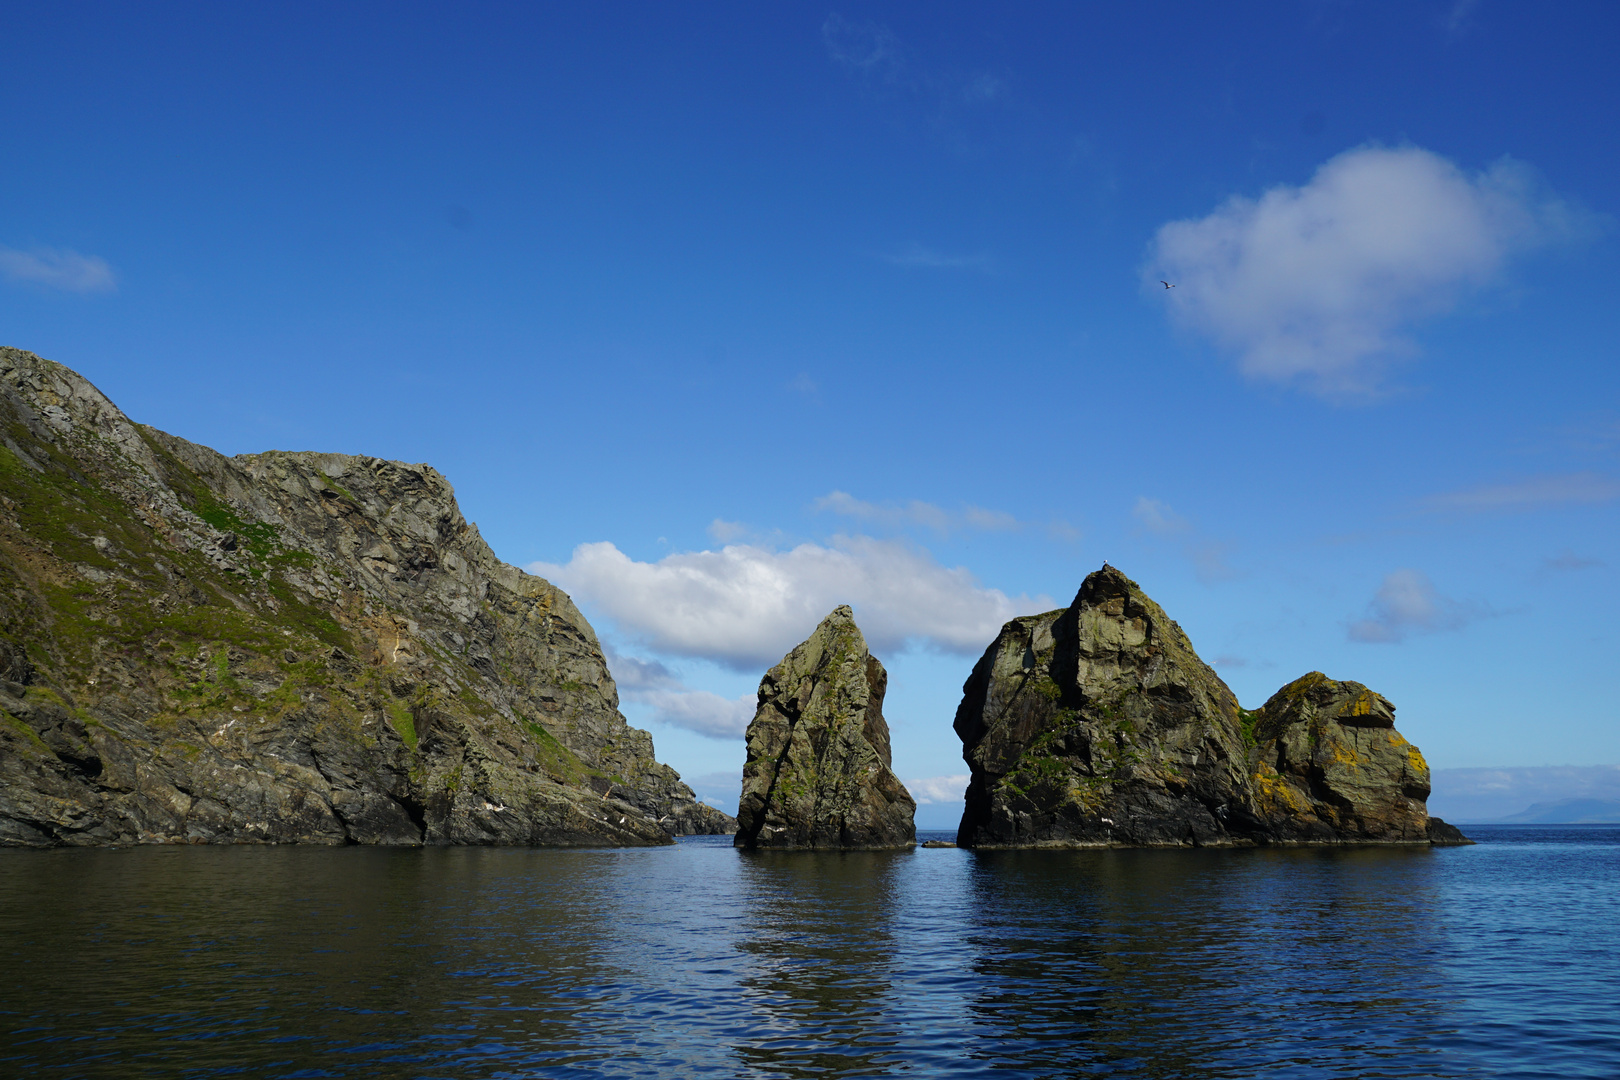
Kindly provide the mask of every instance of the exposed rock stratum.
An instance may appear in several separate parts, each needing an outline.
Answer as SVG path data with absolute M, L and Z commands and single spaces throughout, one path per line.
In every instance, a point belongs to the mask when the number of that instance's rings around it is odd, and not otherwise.
M 761 680 L 756 713 L 747 730 L 747 752 L 735 845 L 746 848 L 883 849 L 913 846 L 915 802 L 893 772 L 889 733 L 881 708 L 888 681 L 884 667 L 870 652 L 848 606 L 840 606 Z
M 673 770 L 655 759 L 650 735 L 627 725 L 594 632 L 564 592 L 497 559 L 457 507 L 450 484 L 431 467 L 339 454 L 273 452 L 230 457 L 131 421 L 83 377 L 26 351 L 0 351 L 0 845 L 220 842 L 419 844 L 653 845 L 685 832 L 730 832 L 731 818 L 698 802 Z
M 1282 688 L 1257 712 L 1244 711 L 1227 685 L 1197 655 L 1184 631 L 1126 575 L 1107 565 L 1087 577 L 1070 608 L 1009 621 L 972 671 L 954 723 L 972 773 L 957 841 L 971 847 L 1244 845 L 1262 843 L 1466 843 L 1459 831 L 1426 813 L 1430 771 L 1418 750 L 1394 729 L 1394 705 L 1357 682 L 1338 682 L 1314 672 Z

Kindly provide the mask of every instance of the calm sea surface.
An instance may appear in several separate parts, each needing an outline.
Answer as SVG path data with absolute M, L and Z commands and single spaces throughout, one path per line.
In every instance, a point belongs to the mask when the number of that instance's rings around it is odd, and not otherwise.
M 1620 1077 L 1620 828 L 1472 827 L 1476 848 L 976 853 L 952 849 L 883 854 L 742 856 L 706 837 L 661 850 L 607 851 L 224 848 L 0 853 L 0 1075 L 59 1077 L 850 1077 L 879 1075 L 1053 1077 Z

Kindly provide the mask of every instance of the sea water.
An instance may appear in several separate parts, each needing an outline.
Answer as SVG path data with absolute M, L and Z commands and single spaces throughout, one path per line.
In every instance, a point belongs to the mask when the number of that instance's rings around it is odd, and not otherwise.
M 0 852 L 0 1075 L 20 1077 L 860 1077 L 885 1075 L 1048 1077 L 1620 1077 L 1620 828 L 1473 828 L 1477 847 L 981 852 L 940 848 L 888 853 L 746 855 L 707 837 L 653 850 L 169 848 Z

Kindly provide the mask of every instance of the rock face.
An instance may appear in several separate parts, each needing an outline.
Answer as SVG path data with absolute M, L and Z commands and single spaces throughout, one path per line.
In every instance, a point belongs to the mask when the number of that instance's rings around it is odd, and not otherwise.
M 870 652 L 848 606 L 840 606 L 761 680 L 756 714 L 747 731 L 747 752 L 735 845 L 746 848 L 886 849 L 913 846 L 915 802 L 892 772 L 889 733 L 881 709 L 888 676 Z
M 1466 843 L 1458 831 L 1425 813 L 1429 771 L 1419 752 L 1393 729 L 1393 705 L 1359 684 L 1335 682 L 1316 672 L 1282 688 L 1259 712 L 1245 712 L 1224 682 L 1200 660 L 1180 627 L 1127 576 L 1107 566 L 1087 577 L 1070 608 L 1008 622 L 968 679 L 954 725 L 972 773 L 957 842 L 976 847 L 1147 845 L 1227 845 L 1302 842 Z
M 1417 747 L 1406 741 L 1394 728 L 1394 705 L 1357 682 L 1337 682 L 1314 671 L 1280 689 L 1251 719 L 1255 748 L 1253 807 L 1269 838 L 1324 842 L 1346 837 L 1419 842 L 1429 839 L 1429 819 L 1424 804 L 1430 792 L 1428 767 Z
M 673 833 L 730 831 L 730 818 L 699 803 L 673 770 L 655 760 L 650 735 L 626 724 L 594 632 L 563 591 L 498 560 L 458 510 L 449 484 L 433 468 L 347 455 L 275 452 L 231 458 L 131 421 L 82 377 L 28 352 L 0 348 L 0 835 L 0 843 L 16 845 L 213 842 L 640 845 L 668 843 Z

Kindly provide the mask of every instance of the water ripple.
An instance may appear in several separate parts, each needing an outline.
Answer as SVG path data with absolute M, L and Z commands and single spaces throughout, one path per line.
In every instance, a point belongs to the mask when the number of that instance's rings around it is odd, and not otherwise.
M 655 851 L 201 849 L 0 853 L 0 902 L 7 978 L 0 988 L 0 1073 L 65 1077 L 864 1077 L 889 1075 L 1043 1077 L 1612 1077 L 1620 1075 L 1620 829 L 1482 829 L 1475 849 L 855 853 L 738 855 L 726 842 L 702 839 Z

